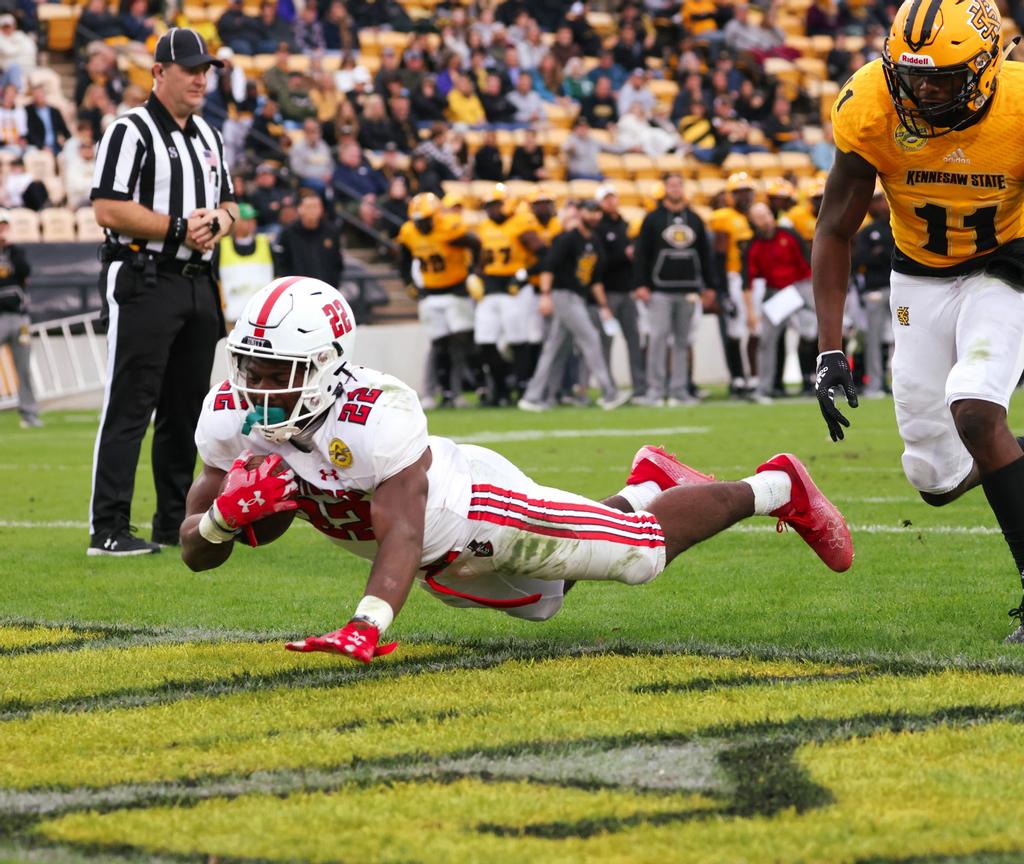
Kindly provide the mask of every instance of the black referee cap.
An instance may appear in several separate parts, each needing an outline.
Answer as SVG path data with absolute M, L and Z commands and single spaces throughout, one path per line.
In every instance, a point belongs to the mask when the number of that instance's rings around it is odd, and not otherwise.
M 154 60 L 159 63 L 175 63 L 189 69 L 205 64 L 223 67 L 225 63 L 209 53 L 206 43 L 196 31 L 185 28 L 172 28 L 160 38 L 155 49 Z

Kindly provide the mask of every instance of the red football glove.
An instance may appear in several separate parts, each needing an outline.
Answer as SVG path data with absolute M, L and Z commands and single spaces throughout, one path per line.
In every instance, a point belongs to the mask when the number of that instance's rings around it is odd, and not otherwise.
M 251 470 L 245 467 L 252 454 L 246 450 L 234 461 L 225 479 L 223 489 L 215 502 L 217 516 L 223 521 L 230 530 L 236 530 L 272 514 L 293 510 L 297 508 L 297 502 L 289 498 L 298 491 L 291 468 L 279 473 L 274 473 L 283 461 L 280 455 L 272 454 Z
M 378 646 L 379 633 L 378 628 L 364 621 L 353 620 L 340 629 L 318 637 L 309 637 L 303 640 L 286 643 L 286 650 L 304 652 L 318 651 L 341 654 L 368 665 L 374 657 L 388 654 L 395 650 L 398 643 L 394 642 Z

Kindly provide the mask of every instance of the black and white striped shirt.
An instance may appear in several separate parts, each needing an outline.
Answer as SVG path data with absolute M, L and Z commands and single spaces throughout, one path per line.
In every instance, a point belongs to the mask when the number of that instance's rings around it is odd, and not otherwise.
M 97 156 L 91 199 L 133 200 L 156 212 L 186 218 L 196 209 L 218 207 L 234 199 L 229 169 L 225 161 L 222 135 L 199 116 L 190 116 L 183 131 L 154 93 L 144 105 L 134 109 L 114 122 L 104 133 Z M 144 240 L 114 233 L 107 228 L 108 240 L 123 245 L 136 244 L 147 251 L 183 260 L 210 260 L 213 252 L 202 254 L 181 244 L 167 244 L 162 240 Z

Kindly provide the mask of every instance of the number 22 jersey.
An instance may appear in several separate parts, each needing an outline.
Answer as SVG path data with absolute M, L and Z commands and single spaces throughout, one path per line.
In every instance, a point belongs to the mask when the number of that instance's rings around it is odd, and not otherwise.
M 930 139 L 913 136 L 900 122 L 890 99 L 880 59 L 865 65 L 842 86 L 832 110 L 833 132 L 838 149 L 858 154 L 877 169 L 890 206 L 894 238 L 898 250 L 893 269 L 921 276 L 970 271 L 970 261 L 1024 235 L 1024 63 L 1006 62 L 1001 69 L 992 102 L 982 118 L 969 127 Z
M 195 441 L 204 464 L 226 471 L 244 449 L 259 455 L 278 453 L 295 472 L 298 488 L 298 516 L 354 554 L 372 560 L 378 550 L 371 517 L 371 501 L 376 487 L 417 461 L 429 446 L 433 460 L 428 471 L 427 513 L 421 566 L 432 563 L 449 550 L 451 539 L 431 530 L 433 520 L 446 512 L 468 512 L 470 496 L 469 465 L 453 441 L 427 434 L 427 421 L 415 392 L 397 378 L 365 367 L 348 366 L 352 378 L 311 439 L 309 453 L 290 443 L 274 444 L 255 432 L 242 436 L 242 428 L 250 407 L 239 400 L 226 381 L 214 387 L 206 397 L 196 432 Z

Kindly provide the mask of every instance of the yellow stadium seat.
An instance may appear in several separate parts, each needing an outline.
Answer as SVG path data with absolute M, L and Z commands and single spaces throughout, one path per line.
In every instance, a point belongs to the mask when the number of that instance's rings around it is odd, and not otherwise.
M 778 173 L 780 167 L 777 154 L 756 152 L 748 154 L 748 170 L 757 176 L 763 175 L 767 173 Z
M 78 240 L 81 242 L 103 242 L 105 235 L 103 230 L 96 221 L 95 213 L 92 207 L 82 207 L 75 211 L 75 217 Z
M 10 226 L 10 238 L 12 242 L 19 243 L 40 242 L 40 228 L 38 215 L 35 211 L 25 208 L 14 208 L 9 210 Z
M 630 176 L 624 165 L 622 158 L 619 154 L 611 153 L 600 153 L 597 158 L 598 166 L 601 173 L 608 179 L 624 179 Z
M 45 180 L 56 175 L 56 165 L 53 153 L 48 150 L 27 150 L 24 155 L 23 159 L 26 170 L 39 180 Z
M 76 221 L 72 211 L 62 207 L 55 207 L 42 210 L 39 215 L 39 224 L 43 242 L 76 242 Z
M 635 153 L 625 153 L 623 157 L 623 164 L 626 171 L 635 179 L 661 179 L 663 172 L 657 163 L 650 157 L 645 154 Z

